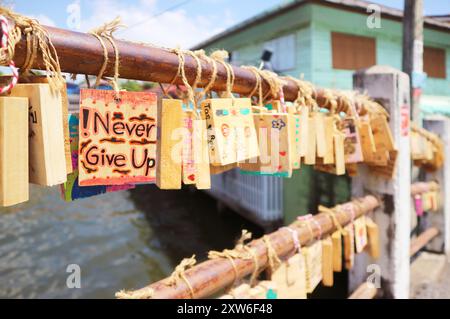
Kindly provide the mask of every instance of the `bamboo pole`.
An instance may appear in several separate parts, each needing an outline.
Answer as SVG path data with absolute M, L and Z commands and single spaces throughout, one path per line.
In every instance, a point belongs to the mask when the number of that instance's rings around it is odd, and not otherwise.
M 439 231 L 436 227 L 432 227 L 430 228 L 429 228 L 423 232 L 417 237 L 413 239 L 412 239 L 410 247 L 410 256 L 412 257 L 424 247 L 432 240 L 437 236 L 439 235 Z
M 115 40 L 120 54 L 120 78 L 162 83 L 171 83 L 177 75 L 179 63 L 177 55 L 169 49 L 159 47 L 151 45 L 120 40 Z M 58 54 L 62 72 L 78 74 L 97 75 L 104 62 L 104 53 L 101 45 L 97 38 L 89 34 L 71 31 L 53 27 L 44 26 Z M 239 67 L 233 66 L 235 81 L 232 91 L 237 94 L 248 95 L 253 91 L 257 83 L 255 75 L 249 70 Z M 18 68 L 23 66 L 26 59 L 27 43 L 24 36 L 16 46 L 14 60 Z M 218 71 L 216 81 L 211 90 L 222 91 L 226 90 L 227 71 L 221 63 L 217 63 Z M 185 66 L 186 76 L 190 84 L 194 82 L 197 70 L 196 62 L 192 56 L 185 54 Z M 286 83 L 283 88 L 285 99 L 293 102 L 298 96 L 298 87 L 295 82 L 289 79 L 285 79 Z M 211 79 L 213 68 L 207 61 L 201 58 L 202 74 L 198 87 L 205 87 Z M 104 75 L 111 78 L 114 74 L 115 53 L 110 41 L 104 41 L 108 51 L 109 60 Z M 322 90 L 316 90 L 315 98 L 320 106 L 330 108 Z M 42 56 L 39 51 L 31 69 L 45 70 Z M 269 84 L 263 79 L 262 85 L 264 96 L 269 90 Z M 174 84 L 183 84 L 180 77 L 176 77 Z M 338 99 L 338 104 L 344 103 Z
M 205 298 L 211 296 L 232 284 L 236 280 L 235 276 L 235 272 L 230 261 L 224 258 L 209 260 L 195 266 L 185 272 L 185 276 L 193 290 L 195 298 Z M 150 285 L 146 287 L 133 292 L 133 295 L 145 295 L 145 292 L 151 291 L 151 298 L 156 299 L 187 299 L 192 298 L 190 289 L 186 282 L 182 280 L 178 281 L 176 285 L 169 286 L 167 278 Z M 341 225 L 346 225 L 351 222 L 352 217 L 356 218 L 371 211 L 379 206 L 379 200 L 375 197 L 370 195 L 364 197 L 359 200 L 359 205 L 352 204 L 355 212 L 355 217 L 348 211 L 340 210 L 336 212 L 336 217 Z M 293 251 L 295 247 L 292 239 L 292 235 L 286 228 L 282 228 L 277 231 L 269 235 L 269 239 L 278 256 L 283 257 Z M 311 223 L 315 239 L 322 234 L 323 237 L 337 230 L 328 215 L 322 213 L 314 216 L 315 221 L 320 225 L 320 230 L 315 222 Z M 258 261 L 259 269 L 264 269 L 268 263 L 266 246 L 262 239 L 257 239 L 246 245 L 254 251 Z M 252 259 L 238 259 L 234 260 L 240 278 L 250 275 L 256 268 Z M 311 238 L 311 234 L 307 227 L 294 223 L 290 227 L 298 231 L 299 239 L 302 246 L 312 243 Z

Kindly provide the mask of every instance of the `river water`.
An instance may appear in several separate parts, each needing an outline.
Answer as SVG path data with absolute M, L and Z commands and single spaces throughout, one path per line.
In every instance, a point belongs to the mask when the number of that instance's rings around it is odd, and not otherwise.
M 139 186 L 136 190 L 107 194 L 70 203 L 60 200 L 58 188 L 30 187 L 30 201 L 12 208 L 0 208 L 0 298 L 113 298 L 117 290 L 139 288 L 169 275 L 182 258 L 189 257 L 195 253 L 200 260 L 204 259 L 208 251 L 230 248 L 242 229 L 246 228 L 257 234 L 259 230 L 230 211 L 218 212 L 214 201 L 203 193 L 187 190 L 172 192 L 158 190 L 153 186 Z M 69 289 L 66 283 L 68 276 L 67 267 L 72 264 L 79 265 L 81 270 L 81 289 Z

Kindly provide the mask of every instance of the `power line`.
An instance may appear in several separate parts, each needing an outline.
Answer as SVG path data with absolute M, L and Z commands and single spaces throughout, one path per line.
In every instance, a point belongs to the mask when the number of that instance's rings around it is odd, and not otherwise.
M 147 19 L 132 25 L 122 30 L 118 32 L 121 32 L 126 31 L 141 25 L 146 23 L 151 19 L 158 17 L 170 11 L 174 10 L 187 4 L 194 0 L 186 0 L 184 1 L 179 3 L 165 9 L 153 15 L 149 18 Z

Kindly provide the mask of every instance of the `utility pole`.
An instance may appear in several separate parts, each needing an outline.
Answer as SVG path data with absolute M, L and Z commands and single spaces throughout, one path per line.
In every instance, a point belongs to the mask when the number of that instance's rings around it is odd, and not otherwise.
M 405 0 L 404 5 L 403 32 L 403 71 L 410 76 L 411 100 L 411 120 L 418 123 L 420 116 L 420 112 L 419 105 L 422 88 L 426 78 L 425 74 L 423 72 L 423 24 L 424 20 L 423 15 L 423 0 Z

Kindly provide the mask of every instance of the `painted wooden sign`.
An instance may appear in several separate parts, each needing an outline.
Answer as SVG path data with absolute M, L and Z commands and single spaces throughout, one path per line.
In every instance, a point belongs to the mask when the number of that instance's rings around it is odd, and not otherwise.
M 257 137 L 253 120 L 251 105 L 251 100 L 247 98 L 234 99 L 224 98 L 222 99 L 209 99 L 202 102 L 202 118 L 207 122 L 208 140 L 211 164 L 214 166 L 224 166 L 252 158 L 256 158 L 259 154 L 257 143 Z
M 63 123 L 63 119 L 62 102 L 60 93 L 52 93 L 49 85 L 39 83 L 35 84 L 19 84 L 15 86 L 11 92 L 11 96 L 22 97 L 28 98 L 29 103 L 29 182 L 44 186 L 52 186 L 61 184 L 65 182 L 67 177 L 65 150 L 65 143 Z
M 283 177 L 290 177 L 292 173 L 291 138 L 292 131 L 289 127 L 289 115 L 285 113 L 263 113 L 254 115 L 254 120 L 256 129 L 258 136 L 258 142 L 260 150 L 260 155 L 254 163 L 245 163 L 239 165 L 244 173 L 251 173 L 263 175 L 271 175 Z
M 330 236 L 328 236 L 328 237 L 322 240 L 322 282 L 324 286 L 329 287 L 333 286 L 334 282 L 333 261 L 333 245 L 332 240 Z
M 342 130 L 345 135 L 344 145 L 345 159 L 345 163 L 358 163 L 363 161 L 363 157 L 359 129 L 355 119 L 352 117 L 348 117 L 342 120 Z
M 79 186 L 108 185 L 118 185 L 155 182 L 156 178 L 157 111 L 157 98 L 155 94 L 143 92 L 123 92 L 117 93 L 113 91 L 85 89 L 81 90 L 79 162 Z
M 356 251 L 357 253 L 361 253 L 367 245 L 368 241 L 367 236 L 366 221 L 365 216 L 361 216 L 361 217 L 355 220 L 354 223 L 355 243 L 356 247 Z
M 12 206 L 27 201 L 29 197 L 28 151 L 28 99 L 24 98 L 10 97 L 0 97 L 0 206 Z
M 131 189 L 135 187 L 132 185 L 114 185 L 108 186 L 104 185 L 92 186 L 79 186 L 78 156 L 79 152 L 79 114 L 68 114 L 68 120 L 70 139 L 71 160 L 72 166 L 71 168 L 72 172 L 67 175 L 67 182 L 61 185 L 61 191 L 62 197 L 65 201 L 70 202 L 78 199 L 87 198 L 106 193 Z

